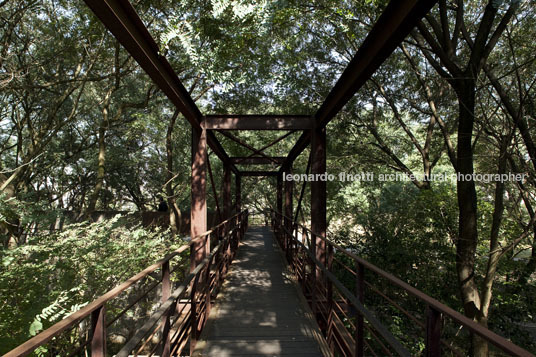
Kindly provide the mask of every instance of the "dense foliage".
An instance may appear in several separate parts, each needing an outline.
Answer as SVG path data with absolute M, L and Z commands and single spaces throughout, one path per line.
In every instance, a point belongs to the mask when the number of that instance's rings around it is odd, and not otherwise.
M 82 307 L 161 258 L 168 252 L 179 247 L 181 240 L 170 241 L 169 232 L 158 230 L 149 231 L 136 224 L 131 218 L 118 216 L 114 218 L 93 223 L 74 223 L 65 225 L 61 231 L 41 232 L 33 235 L 24 245 L 2 251 L 1 256 L 0 293 L 4 302 L 0 308 L 0 352 L 6 352 Z M 107 309 L 112 315 L 117 314 L 131 297 L 139 295 L 153 280 L 149 279 L 141 282 L 118 299 L 112 300 Z M 57 344 L 65 344 L 66 351 L 72 351 L 72 346 L 79 337 L 76 330 L 54 344 L 56 353 L 62 353 Z M 134 330 L 135 324 L 111 328 L 126 338 Z M 151 295 L 144 301 L 141 309 L 150 310 L 158 298 Z
M 464 314 L 536 352 L 528 327 L 536 325 L 536 216 L 534 202 L 536 192 L 535 99 L 536 69 L 536 5 L 531 1 L 483 1 L 441 0 L 328 126 L 328 169 L 330 173 L 399 173 L 415 179 L 406 182 L 328 181 L 328 220 L 332 238 Z M 110 287 L 163 252 L 169 239 L 137 228 L 125 228 L 124 221 L 116 220 L 95 224 L 83 223 L 94 210 L 155 210 L 158 194 L 166 197 L 176 222 L 189 207 L 190 125 L 81 1 L 51 0 L 0 1 L 0 238 L 2 242 L 0 280 L 0 345 L 13 346 Z M 312 114 L 318 108 L 385 6 L 386 1 L 315 1 L 141 0 L 132 3 L 203 113 L 261 113 Z M 243 205 L 258 211 L 275 206 L 275 181 L 246 178 L 242 182 Z M 431 174 L 524 173 L 527 178 L 518 182 L 466 182 L 426 180 Z M 222 183 L 222 163 L 210 154 L 212 177 L 207 189 L 209 209 L 214 211 Z M 234 133 L 256 148 L 263 147 L 283 133 Z M 265 151 L 270 156 L 285 156 L 300 134 L 294 133 Z M 49 234 L 49 226 L 62 211 L 79 222 Z M 246 156 L 251 151 L 216 133 L 230 156 Z M 308 164 L 308 149 L 293 163 L 294 172 L 304 173 Z M 310 191 L 306 189 L 299 218 L 308 225 Z M 486 354 L 486 347 L 475 343 L 474 354 Z M 297 203 L 302 184 L 294 190 Z M 85 259 L 94 254 L 99 260 Z

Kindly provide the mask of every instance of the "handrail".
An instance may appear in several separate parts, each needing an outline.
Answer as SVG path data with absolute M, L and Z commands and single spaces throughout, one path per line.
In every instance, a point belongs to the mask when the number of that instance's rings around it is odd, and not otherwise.
M 247 214 L 247 210 L 244 210 L 213 227 L 209 230 L 197 236 L 189 242 L 156 262 L 96 299 L 81 309 L 73 313 L 57 323 L 13 349 L 5 354 L 4 357 L 14 357 L 27 355 L 39 347 L 43 345 L 80 321 L 88 317 L 111 300 L 165 264 L 175 257 L 188 249 L 193 245 L 212 233 L 218 228 L 228 223 L 240 215 Z
M 192 239 L 191 240 L 188 244 L 191 245 L 195 242 L 199 241 L 201 237 L 202 238 L 216 231 L 214 230 L 228 223 L 238 216 L 244 213 L 248 212 L 247 208 L 246 210 L 242 210 L 242 211 L 237 213 L 231 217 L 210 228 L 209 230 L 198 235 Z
M 371 324 L 379 333 L 400 356 L 410 356 L 409 351 L 405 348 L 400 343 L 381 323 L 374 315 L 372 312 L 365 308 L 365 306 L 359 302 L 357 298 L 339 281 L 333 273 L 332 273 L 319 261 L 316 258 L 304 244 L 293 237 L 294 241 L 305 249 L 310 258 L 322 271 L 329 278 L 354 306 Z M 283 227 L 283 230 L 292 235 L 293 234 Z
M 83 319 L 87 317 L 93 312 L 104 305 L 108 301 L 114 298 L 139 281 L 157 269 L 177 255 L 183 252 L 189 248 L 190 244 L 182 246 L 174 252 L 150 266 L 96 299 L 81 309 L 73 313 L 44 331 L 30 339 L 4 355 L 4 357 L 12 357 L 25 355 L 54 338 L 73 325 Z
M 118 357 L 125 357 L 129 355 L 130 351 L 134 348 L 150 329 L 158 319 L 162 317 L 170 308 L 175 300 L 176 300 L 186 291 L 187 287 L 195 277 L 210 261 L 216 252 L 222 244 L 221 241 L 212 251 L 208 257 L 204 258 L 202 262 L 196 266 L 196 267 L 183 281 L 170 296 L 150 318 L 123 347 L 116 355 Z
M 400 279 L 352 253 L 341 246 L 331 241 L 322 235 L 316 233 L 304 225 L 294 222 L 292 218 L 285 215 L 272 209 L 273 213 L 292 222 L 292 227 L 301 227 L 316 237 L 329 244 L 364 267 L 380 276 L 384 278 L 392 284 L 404 290 L 425 303 L 430 307 L 442 314 L 461 324 L 469 330 L 477 334 L 484 339 L 504 351 L 517 356 L 534 356 L 534 355 L 517 345 L 503 337 L 484 327 L 458 312 L 410 285 Z

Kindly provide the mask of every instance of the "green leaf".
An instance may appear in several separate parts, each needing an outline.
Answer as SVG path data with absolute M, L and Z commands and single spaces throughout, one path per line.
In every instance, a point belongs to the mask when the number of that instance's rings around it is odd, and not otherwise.
M 30 335 L 33 336 L 37 335 L 43 328 L 43 327 L 42 323 L 38 320 L 36 318 L 30 326 L 29 331 Z

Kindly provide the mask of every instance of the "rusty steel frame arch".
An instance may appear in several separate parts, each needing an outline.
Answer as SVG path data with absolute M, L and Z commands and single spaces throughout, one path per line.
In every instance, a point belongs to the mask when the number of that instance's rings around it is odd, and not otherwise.
M 158 46 L 128 0 L 84 0 L 95 14 L 183 114 L 192 127 L 191 236 L 207 229 L 206 214 L 206 188 L 207 146 L 224 162 L 224 183 L 223 191 L 224 201 L 231 199 L 231 186 L 230 171 L 235 172 L 238 189 L 241 175 L 278 175 L 276 172 L 240 172 L 236 167 L 237 160 L 231 160 L 217 139 L 213 131 L 217 130 L 224 135 L 252 150 L 253 154 L 246 158 L 252 161 L 262 162 L 253 158 L 259 156 L 267 162 L 280 166 L 279 175 L 290 169 L 293 162 L 306 147 L 311 144 L 312 159 L 311 168 L 312 173 L 323 173 L 326 169 L 326 136 L 325 127 L 363 85 L 425 15 L 431 10 L 438 0 L 391 0 L 338 80 L 320 107 L 314 115 L 242 115 L 238 114 L 226 115 L 203 115 L 164 56 L 160 55 Z M 304 131 L 284 161 L 275 159 L 254 148 L 225 132 L 227 130 L 298 130 Z M 315 231 L 326 233 L 326 182 L 315 182 L 311 184 L 312 220 L 315 224 Z M 192 268 L 206 256 L 210 247 L 196 250 L 201 252 L 192 258 Z M 225 217 L 230 214 L 230 202 L 224 202 Z
M 222 115 L 203 115 L 165 57 L 160 55 L 158 46 L 128 0 L 84 0 L 88 6 L 192 125 L 191 237 L 199 237 L 207 233 L 206 196 L 206 182 L 209 148 L 222 160 L 224 168 L 222 193 L 223 201 L 223 216 L 221 225 L 228 229 L 228 223 L 232 216 L 231 177 L 235 173 L 235 212 L 241 212 L 241 177 L 254 176 L 277 177 L 277 210 L 285 214 L 274 221 L 286 231 L 283 248 L 288 252 L 285 245 L 292 244 L 292 233 L 296 218 L 292 219 L 293 213 L 293 181 L 283 180 L 284 174 L 292 172 L 292 163 L 311 144 L 309 165 L 312 174 L 321 174 L 326 171 L 327 139 L 326 126 L 348 102 L 435 4 L 438 0 L 391 0 L 322 104 L 313 115 L 244 115 L 240 114 Z M 311 186 L 311 234 L 316 253 L 310 256 L 321 267 L 331 264 L 326 259 L 326 249 L 333 251 L 333 245 L 326 240 L 326 181 L 312 181 Z M 260 149 L 256 149 L 228 132 L 228 130 L 284 130 L 289 132 Z M 191 272 L 198 270 L 209 256 L 210 247 L 206 240 L 198 238 L 191 242 Z M 263 152 L 296 131 L 303 131 L 287 157 L 271 157 Z M 214 130 L 252 151 L 251 155 L 244 157 L 229 157 L 215 135 Z M 164 268 L 162 298 L 170 297 L 169 275 L 169 256 L 140 274 L 147 274 L 161 264 Z M 104 326 L 104 310 L 98 305 L 102 300 L 97 300 L 73 315 L 77 316 L 95 307 L 94 319 L 98 326 Z M 279 171 L 239 171 L 235 165 L 260 165 L 264 164 L 280 166 Z M 507 341 L 502 344 L 515 354 L 525 355 L 525 351 Z M 105 338 L 104 329 L 96 329 L 92 340 Z M 126 289 L 128 285 L 120 286 L 108 293 L 112 297 L 122 289 Z M 443 307 L 427 297 L 430 306 L 435 306 L 439 312 Z M 93 356 L 104 355 L 105 350 L 94 349 Z M 437 321 L 432 324 L 432 332 L 438 330 Z M 369 265 L 367 267 L 385 275 L 381 270 Z M 475 325 L 473 329 L 486 333 L 483 328 Z M 315 274 L 330 274 L 325 268 Z M 303 185 L 298 203 L 299 208 L 303 195 Z M 415 294 L 416 289 L 403 285 Z M 447 314 L 455 315 L 457 313 L 445 310 Z M 356 258 L 362 265 L 369 264 Z M 400 285 L 405 284 L 386 277 Z M 437 340 L 439 336 L 426 336 Z M 52 338 L 51 334 L 40 338 Z M 363 355 L 360 349 L 355 355 Z M 57 328 L 53 333 L 62 333 Z M 210 305 L 210 295 L 206 302 Z M 472 321 L 464 321 L 468 326 Z

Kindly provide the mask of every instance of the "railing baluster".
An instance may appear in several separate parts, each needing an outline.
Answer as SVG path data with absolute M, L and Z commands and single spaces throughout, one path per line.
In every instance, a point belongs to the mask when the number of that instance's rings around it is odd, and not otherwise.
M 215 256 L 213 256 L 209 261 L 207 265 L 206 266 L 206 274 L 204 278 L 205 294 L 205 308 L 203 316 L 203 322 L 202 327 L 206 322 L 211 309 L 211 292 L 210 288 L 211 282 L 210 276 L 211 268 L 212 263 L 215 258 Z
M 91 357 L 106 357 L 106 335 L 105 312 L 105 305 L 103 305 L 91 313 Z
M 224 235 L 223 239 L 227 239 L 230 231 L 232 228 L 232 226 L 236 225 L 236 223 L 234 219 L 229 222 L 225 224 L 224 231 Z M 233 249 L 231 241 L 232 241 L 229 237 L 229 243 L 230 243 L 227 248 L 226 255 L 229 260 L 231 260 L 233 256 L 233 253 L 232 249 Z
M 332 333 L 332 321 L 334 312 L 333 307 L 333 284 L 331 280 L 327 276 L 325 273 L 326 286 L 327 308 L 328 311 L 327 316 L 327 326 L 326 330 L 327 332 L 328 342 L 332 340 L 331 331 Z M 334 250 L 332 244 L 328 244 L 326 251 L 326 261 L 327 265 L 326 267 L 329 272 L 333 273 L 333 258 Z
M 318 311 L 316 295 L 317 279 L 320 273 L 319 269 L 312 259 L 308 259 L 311 263 L 311 299 L 312 309 L 315 316 L 318 320 Z M 311 231 L 311 255 L 316 258 L 316 235 Z
M 291 233 L 289 239 L 289 251 L 291 260 L 294 261 L 295 257 L 295 253 L 294 249 L 295 239 L 297 239 L 296 229 L 295 222 L 292 222 L 291 231 Z
M 306 270 L 305 281 L 308 286 L 305 291 L 312 286 L 313 277 L 314 273 L 315 273 L 313 268 L 308 264 L 309 260 L 308 256 L 305 251 L 304 254 L 304 269 Z M 311 247 L 309 235 L 308 231 L 307 231 L 304 226 L 305 238 L 307 242 L 307 249 L 311 250 Z
M 356 341 L 356 350 L 355 355 L 358 357 L 364 356 L 364 320 L 363 315 L 358 312 L 357 316 L 356 333 L 355 339 Z M 356 295 L 360 303 L 364 305 L 364 290 L 365 286 L 364 273 L 364 267 L 361 263 L 357 263 Z
M 169 309 L 162 318 L 163 320 L 162 347 L 162 356 L 167 357 L 170 355 L 170 316 L 175 309 Z M 168 260 L 162 266 L 162 293 L 161 300 L 163 304 L 170 296 L 171 285 L 170 280 L 170 265 Z
M 198 325 L 197 312 L 196 293 L 197 289 L 198 277 L 197 275 L 192 283 L 191 293 L 190 300 L 191 305 L 190 310 L 191 323 L 190 340 L 190 355 L 194 355 L 195 347 L 197 340 L 197 323 Z
M 442 314 L 433 308 L 428 305 L 427 307 L 426 314 L 426 356 L 431 357 L 441 356 L 441 341 L 440 343 L 441 332 Z

